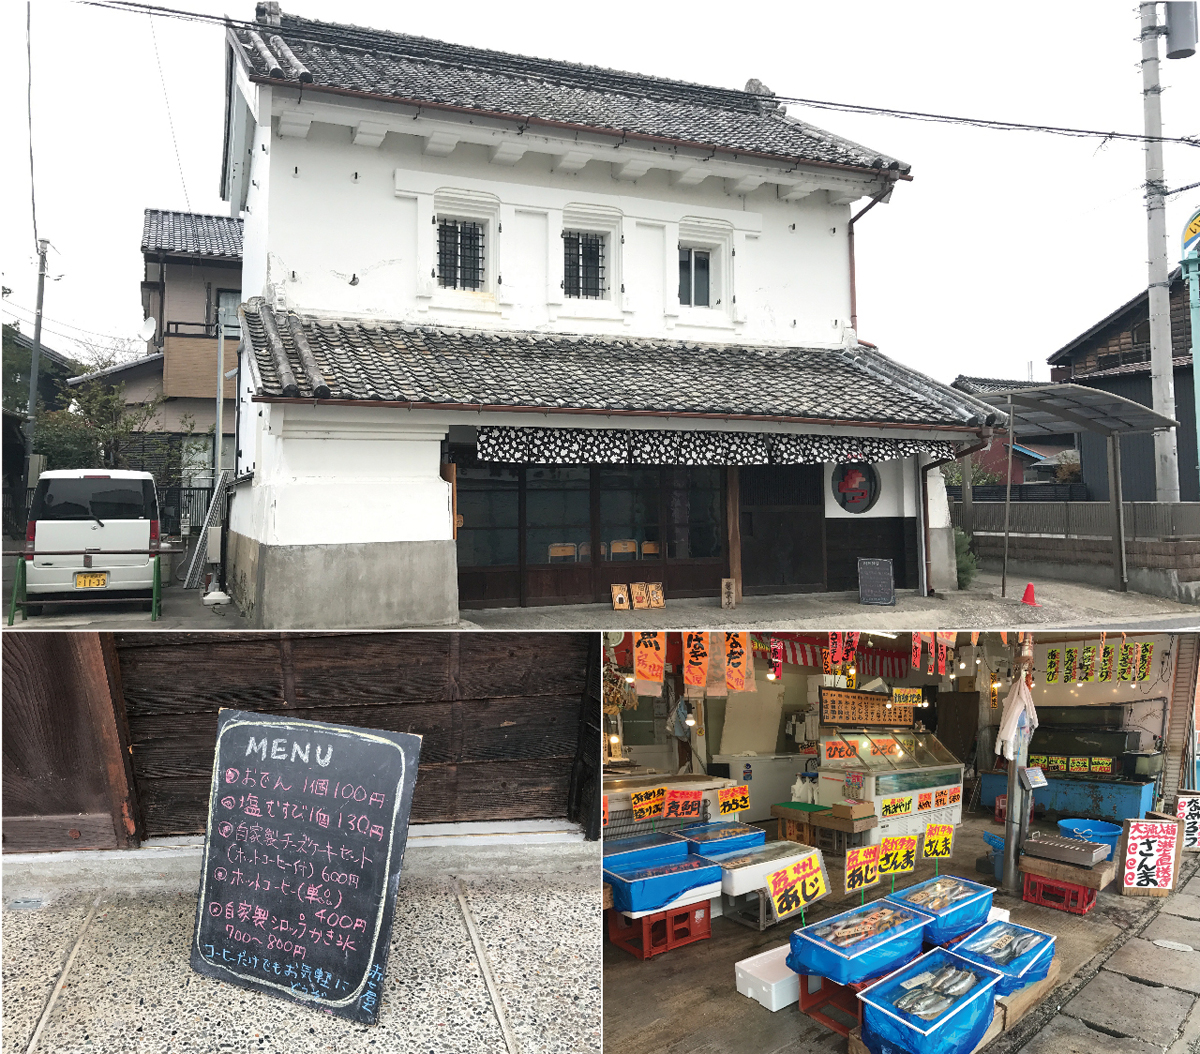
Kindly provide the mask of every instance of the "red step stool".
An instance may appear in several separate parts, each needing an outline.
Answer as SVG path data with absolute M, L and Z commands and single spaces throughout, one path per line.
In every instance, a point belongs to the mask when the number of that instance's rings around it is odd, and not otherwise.
M 1024 872 L 1023 900 L 1032 903 L 1082 915 L 1087 913 L 1095 906 L 1097 899 L 1097 891 L 1077 884 L 1064 882 L 1031 873 Z
M 822 1008 L 833 1005 L 849 1016 L 856 1019 L 859 1028 L 862 1024 L 862 1003 L 857 997 L 857 993 L 883 979 L 886 974 L 861 982 L 840 984 L 825 977 L 817 977 L 821 984 L 815 992 L 809 992 L 809 975 L 800 975 L 800 994 L 799 1009 L 814 1020 L 842 1036 L 847 1037 L 854 1026 L 848 1026 L 824 1013 Z M 905 968 L 919 956 L 918 952 L 895 967 L 889 974 Z
M 711 937 L 711 914 L 709 901 L 705 900 L 682 908 L 664 911 L 634 919 L 628 919 L 618 909 L 608 909 L 608 937 L 614 944 L 643 961 L 657 955 L 681 946 Z

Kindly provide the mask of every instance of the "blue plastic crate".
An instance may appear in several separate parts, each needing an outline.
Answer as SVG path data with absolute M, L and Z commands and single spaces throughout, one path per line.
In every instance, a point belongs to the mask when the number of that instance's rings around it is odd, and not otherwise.
M 616 840 L 604 840 L 602 849 L 603 867 L 628 868 L 643 862 L 658 863 L 687 857 L 689 849 L 687 842 L 675 834 L 660 832 Z
M 731 821 L 719 821 L 677 829 L 678 835 L 688 841 L 690 853 L 702 855 L 711 855 L 736 851 L 764 844 L 766 839 L 766 833 L 764 829 Z
M 924 930 L 931 918 L 909 906 L 902 907 L 880 900 L 842 913 L 795 931 L 791 935 L 787 965 L 798 974 L 826 977 L 840 984 L 859 983 L 886 973 L 908 958 L 920 952 Z M 832 924 L 866 917 L 879 910 L 895 910 L 905 917 L 901 923 L 875 936 L 866 938 L 846 947 L 839 947 L 818 934 Z
M 614 908 L 624 912 L 644 912 L 662 909 L 686 892 L 703 886 L 721 882 L 722 874 L 721 867 L 693 855 L 645 866 L 637 864 L 629 868 L 612 869 L 606 865 L 603 879 L 611 885 Z
M 974 1049 L 990 1025 L 994 1014 L 996 989 L 1000 976 L 997 971 L 972 962 L 944 949 L 936 948 L 911 963 L 860 992 L 858 996 L 863 1005 L 862 1040 L 874 1054 L 899 1049 L 917 1054 L 960 1054 Z M 958 997 L 936 1017 L 928 1021 L 894 1006 L 894 1001 L 908 991 L 903 983 L 926 973 L 935 973 L 947 965 L 969 970 L 979 978 L 975 986 Z
M 1007 995 L 1043 979 L 1047 976 L 1054 955 L 1056 939 L 1054 935 L 1016 924 L 998 920 L 963 938 L 951 948 L 956 954 L 975 963 L 999 971 L 1001 976 L 996 995 Z M 997 962 L 992 956 L 978 948 L 991 938 L 998 937 L 1004 930 L 1013 930 L 1040 938 L 1038 942 L 1012 961 L 1005 963 Z
M 933 918 L 925 931 L 925 940 L 932 945 L 943 944 L 984 923 L 992 906 L 993 888 L 953 875 L 947 875 L 930 879 L 889 895 L 886 899 L 897 904 L 918 910 Z M 970 888 L 972 896 L 941 908 L 935 908 L 911 899 L 914 894 L 919 894 L 935 883 L 944 882 L 951 879 Z

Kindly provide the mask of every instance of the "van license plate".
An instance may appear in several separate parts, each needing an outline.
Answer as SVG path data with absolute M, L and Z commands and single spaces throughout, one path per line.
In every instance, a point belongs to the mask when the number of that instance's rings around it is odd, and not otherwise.
M 99 573 L 76 573 L 75 578 L 75 588 L 102 588 L 106 586 L 107 582 L 107 572 Z

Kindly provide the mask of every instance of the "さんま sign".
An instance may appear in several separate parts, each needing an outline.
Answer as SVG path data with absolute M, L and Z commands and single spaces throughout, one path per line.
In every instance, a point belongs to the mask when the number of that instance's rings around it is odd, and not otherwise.
M 927 859 L 949 859 L 952 854 L 954 824 L 926 824 L 923 857 Z
M 880 875 L 893 875 L 905 873 L 915 870 L 919 836 L 915 835 L 882 837 L 880 846 L 879 869 Z

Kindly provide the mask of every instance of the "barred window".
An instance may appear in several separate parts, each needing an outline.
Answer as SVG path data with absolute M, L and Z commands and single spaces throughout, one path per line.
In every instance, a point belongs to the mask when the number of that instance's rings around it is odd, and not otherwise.
M 604 269 L 604 234 L 573 231 L 565 231 L 563 235 L 564 243 L 564 292 L 566 297 L 599 299 L 605 296 Z
M 438 219 L 438 279 L 441 287 L 468 290 L 481 290 L 484 286 L 484 227 L 481 223 L 448 219 Z

